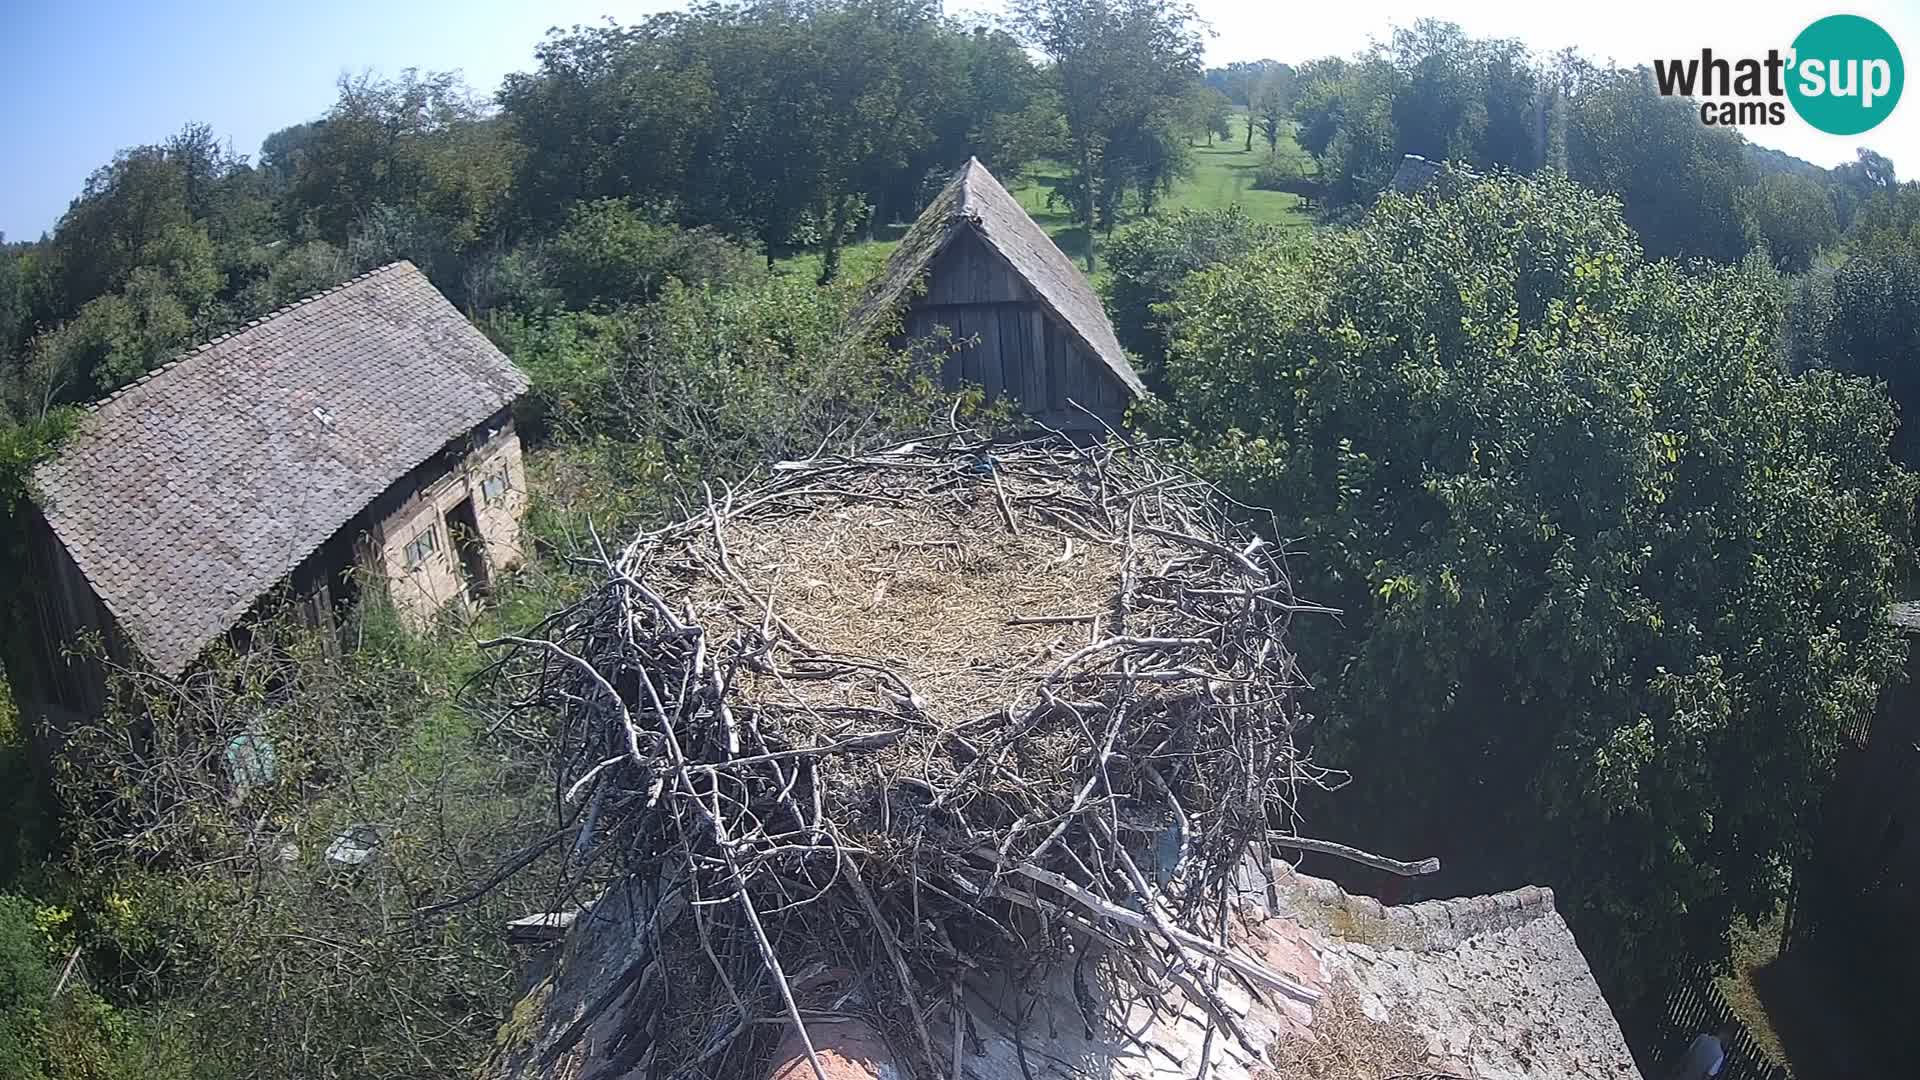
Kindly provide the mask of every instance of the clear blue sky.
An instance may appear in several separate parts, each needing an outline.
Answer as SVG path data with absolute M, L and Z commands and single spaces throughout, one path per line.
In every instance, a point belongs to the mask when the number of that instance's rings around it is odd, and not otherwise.
M 159 141 L 189 121 L 205 121 L 248 157 L 257 157 L 260 140 L 276 129 L 319 116 L 333 100 L 339 75 L 370 68 L 389 75 L 409 66 L 434 70 L 461 69 L 476 92 L 489 96 L 508 72 L 531 68 L 533 50 L 549 26 L 594 22 L 611 13 L 624 22 L 679 4 L 663 0 L 550 0 L 538 4 L 498 0 L 325 0 L 319 3 L 251 0 L 0 0 L 0 143 L 7 164 L 0 171 L 0 228 L 10 239 L 31 239 L 57 221 L 88 175 L 121 148 Z
M 12 239 L 30 239 L 53 225 L 90 172 L 120 148 L 159 141 L 189 121 L 205 121 L 250 157 L 270 131 L 320 115 L 333 100 L 335 81 L 344 72 L 460 69 L 477 93 L 490 96 L 506 73 L 531 67 L 533 49 L 549 26 L 597 22 L 605 14 L 630 23 L 650 12 L 682 6 L 678 0 L 326 0 L 322 3 L 137 0 L 0 0 L 0 146 L 7 153 L 0 174 L 0 230 Z M 1540 52 L 1573 45 L 1592 57 L 1634 64 L 1687 55 L 1709 45 L 1723 55 L 1786 46 L 1809 21 L 1836 9 L 1876 18 L 1904 47 L 1916 77 L 1892 118 L 1862 138 L 1825 137 L 1795 119 L 1784 128 L 1746 128 L 1748 136 L 1827 166 L 1851 158 L 1854 145 L 1867 144 L 1892 157 L 1904 176 L 1920 176 L 1920 0 L 1756 4 L 1748 0 L 1612 0 L 1596 6 L 1540 0 L 1350 0 L 1332 5 L 1301 5 L 1262 0 L 1197 0 L 1216 32 L 1209 46 L 1210 63 L 1266 57 L 1289 61 L 1354 50 L 1423 14 L 1453 19 L 1476 35 L 1518 37 Z M 949 0 L 949 10 L 999 8 L 1000 0 Z

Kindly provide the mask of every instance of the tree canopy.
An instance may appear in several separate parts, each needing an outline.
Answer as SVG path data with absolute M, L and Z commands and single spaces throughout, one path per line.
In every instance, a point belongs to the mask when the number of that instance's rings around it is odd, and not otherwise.
M 1302 258 L 1260 252 L 1192 277 L 1174 302 L 1164 425 L 1240 498 L 1271 509 L 1302 548 L 1300 592 L 1345 611 L 1339 627 L 1311 637 L 1302 653 L 1327 690 L 1317 752 L 1356 775 L 1323 812 L 1372 844 L 1441 855 L 1453 888 L 1468 892 L 1523 878 L 1553 884 L 1607 986 L 1632 1001 L 1683 956 L 1714 953 L 1733 913 L 1763 914 L 1779 900 L 1846 724 L 1868 717 L 1902 650 L 1882 616 L 1907 547 L 1916 481 L 1886 456 L 1894 413 L 1871 385 L 1826 373 L 1789 375 L 1774 351 L 1783 291 L 1769 268 L 1752 263 L 1695 275 L 1646 259 L 1618 205 L 1561 179 L 1497 176 L 1435 200 L 1388 197 L 1357 230 L 1321 237 Z

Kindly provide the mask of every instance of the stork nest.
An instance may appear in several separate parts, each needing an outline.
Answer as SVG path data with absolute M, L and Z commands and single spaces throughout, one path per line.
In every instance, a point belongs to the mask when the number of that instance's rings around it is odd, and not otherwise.
M 690 518 L 598 557 L 605 583 L 528 634 L 488 643 L 506 652 L 495 669 L 517 709 L 549 731 L 557 761 L 569 880 L 616 878 L 651 913 L 622 986 L 641 1017 L 619 1058 L 639 1076 L 732 1077 L 763 1075 L 774 1042 L 807 1024 L 859 1012 L 887 1033 L 919 1076 L 949 1072 L 948 1032 L 967 1028 L 958 1001 L 979 972 L 1036 974 L 1102 945 L 1112 979 L 1148 995 L 1180 993 L 1232 1030 L 1215 988 L 1224 977 L 1266 994 L 1290 992 L 1288 980 L 1224 948 L 1230 876 L 1271 829 L 1289 828 L 1296 789 L 1321 778 L 1293 749 L 1300 675 L 1286 639 L 1296 613 L 1325 610 L 1295 600 L 1279 547 L 1235 521 L 1211 487 L 1135 446 L 981 442 L 956 432 L 861 455 L 782 463 L 762 487 L 714 493 Z

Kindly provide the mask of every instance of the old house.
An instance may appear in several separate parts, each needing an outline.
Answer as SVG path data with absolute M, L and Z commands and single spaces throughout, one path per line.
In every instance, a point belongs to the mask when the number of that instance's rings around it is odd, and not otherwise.
M 70 442 L 34 472 L 35 506 L 27 514 L 30 645 L 7 666 L 26 712 L 59 725 L 63 717 L 96 715 L 103 707 L 108 672 L 102 662 L 71 647 L 94 634 L 107 661 L 176 676 L 275 595 L 297 600 L 316 625 L 369 581 L 386 588 L 402 612 L 419 621 L 472 594 L 518 558 L 525 485 L 521 451 L 509 409 L 527 381 L 410 263 L 400 261 L 293 304 L 182 355 L 92 407 Z
M 1104 308 L 1085 277 L 977 159 L 970 159 L 921 214 L 852 318 L 856 331 L 867 332 L 898 311 L 903 316 L 898 345 L 931 338 L 943 352 L 940 376 L 945 386 L 978 385 L 991 400 L 1009 399 L 1044 424 L 1065 429 L 1098 426 L 1089 413 L 1113 424 L 1145 390 L 1117 339 Z

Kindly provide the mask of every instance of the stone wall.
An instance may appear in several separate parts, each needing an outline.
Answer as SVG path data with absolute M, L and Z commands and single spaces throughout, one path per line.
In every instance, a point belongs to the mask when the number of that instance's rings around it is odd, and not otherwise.
M 411 621 L 422 626 L 450 602 L 468 602 L 470 585 L 487 586 L 492 575 L 522 560 L 520 521 L 527 507 L 526 482 L 522 448 L 510 419 L 495 429 L 476 431 L 477 446 L 460 456 L 441 455 L 439 467 L 419 470 L 390 495 L 378 523 L 369 530 L 365 560 L 386 586 L 398 609 Z M 469 581 L 448 516 L 470 499 L 480 548 L 484 552 L 483 581 Z M 410 556 L 409 548 L 422 540 L 432 548 L 417 558 Z

